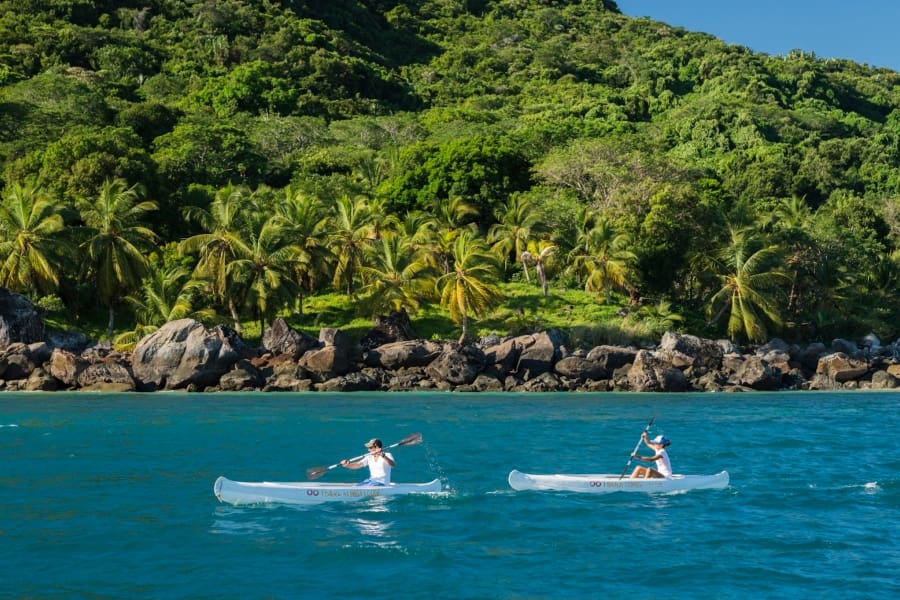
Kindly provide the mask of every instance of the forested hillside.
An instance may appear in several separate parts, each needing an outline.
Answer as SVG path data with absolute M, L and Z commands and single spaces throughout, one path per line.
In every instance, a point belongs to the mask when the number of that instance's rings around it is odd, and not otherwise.
M 471 335 L 479 330 L 470 323 L 509 302 L 508 284 L 529 285 L 541 297 L 582 289 L 584 301 L 620 308 L 619 313 L 704 335 L 759 342 L 774 335 L 803 341 L 874 333 L 891 340 L 900 332 L 900 74 L 797 52 L 771 57 L 659 22 L 623 16 L 611 0 L 434 0 L 180 1 L 0 0 L 0 285 L 25 294 L 74 327 L 98 315 L 122 343 L 176 317 L 263 327 L 277 315 L 301 324 L 310 297 L 346 293 L 365 316 L 436 307 Z

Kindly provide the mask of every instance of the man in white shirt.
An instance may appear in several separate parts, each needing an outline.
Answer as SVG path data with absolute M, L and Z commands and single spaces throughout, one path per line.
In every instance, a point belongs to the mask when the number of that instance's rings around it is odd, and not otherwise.
M 369 478 L 356 485 L 371 485 L 380 486 L 389 485 L 391 480 L 391 472 L 396 463 L 392 454 L 383 450 L 383 446 L 381 440 L 377 438 L 373 438 L 364 445 L 370 452 L 357 461 L 351 462 L 346 459 L 342 460 L 340 464 L 346 468 L 355 470 L 367 466 L 369 469 L 370 474 Z

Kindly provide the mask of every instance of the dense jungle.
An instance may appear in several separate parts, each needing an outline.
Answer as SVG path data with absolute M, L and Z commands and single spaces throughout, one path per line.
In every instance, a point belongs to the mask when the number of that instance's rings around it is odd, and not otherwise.
M 818 56 L 800 49 L 775 57 L 649 19 L 626 17 L 610 0 L 201 0 L 0 0 L 0 286 L 31 298 L 54 327 L 79 330 L 125 349 L 166 322 L 185 317 L 226 325 L 253 339 L 278 316 L 300 329 L 336 326 L 362 332 L 377 315 L 407 310 L 420 337 L 472 336 L 553 328 L 593 343 L 641 342 L 671 330 L 759 343 L 773 337 L 807 341 L 874 334 L 891 341 L 900 331 L 900 73 Z

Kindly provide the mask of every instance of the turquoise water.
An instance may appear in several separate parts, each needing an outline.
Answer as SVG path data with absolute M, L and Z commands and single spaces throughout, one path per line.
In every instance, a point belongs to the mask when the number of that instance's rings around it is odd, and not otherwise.
M 156 394 L 150 395 L 0 394 L 0 597 L 19 598 L 597 598 L 823 598 L 897 597 L 900 550 L 896 535 L 900 504 L 899 393 L 801 393 L 790 394 L 668 395 L 584 394 L 497 395 L 425 394 Z M 364 453 L 363 442 L 376 435 L 389 444 L 413 432 L 424 433 L 422 445 L 396 448 L 395 481 L 443 480 L 446 492 L 434 497 L 408 497 L 306 507 L 272 506 L 233 507 L 219 503 L 211 490 L 217 475 L 248 481 L 302 480 L 306 469 Z M 655 415 L 654 431 L 673 439 L 670 454 L 676 472 L 700 474 L 729 470 L 731 487 L 672 495 L 614 494 L 605 496 L 511 491 L 505 479 L 512 468 L 534 473 L 621 472 L 648 418 Z M 353 481 L 364 473 L 335 469 L 323 481 Z

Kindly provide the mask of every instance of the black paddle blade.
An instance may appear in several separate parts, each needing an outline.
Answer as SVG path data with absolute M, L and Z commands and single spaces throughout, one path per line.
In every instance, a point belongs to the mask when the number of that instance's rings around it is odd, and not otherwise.
M 319 478 L 330 470 L 329 467 L 315 467 L 307 470 L 306 473 L 307 478 L 311 480 L 317 479 Z
M 413 433 L 406 437 L 395 445 L 400 446 L 415 445 L 421 443 L 422 439 L 422 433 Z

